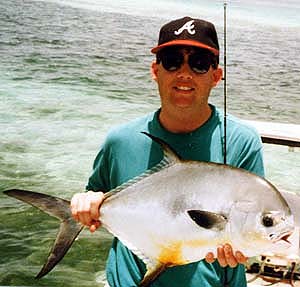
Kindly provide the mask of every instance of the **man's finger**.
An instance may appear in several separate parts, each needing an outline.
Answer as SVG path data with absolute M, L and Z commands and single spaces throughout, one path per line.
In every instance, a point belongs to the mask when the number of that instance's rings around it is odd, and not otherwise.
M 71 200 L 70 207 L 73 218 L 77 221 L 79 221 L 78 214 L 77 215 L 78 209 L 78 194 L 75 194 L 72 198 Z
M 82 198 L 81 197 L 78 203 L 78 216 L 79 220 L 82 224 L 86 226 L 90 226 L 92 222 L 92 221 L 89 210 L 89 203 L 86 199 L 86 197 Z
M 243 255 L 243 253 L 239 251 L 236 251 L 235 255 L 237 262 L 241 264 L 245 264 L 246 263 L 248 259 L 247 257 Z
M 228 265 L 232 268 L 236 267 L 238 264 L 238 263 L 233 253 L 233 251 L 231 245 L 227 244 L 225 244 L 224 247 L 224 251 L 226 260 Z
M 92 233 L 96 231 L 100 226 L 101 225 L 100 221 L 93 221 L 89 228 L 90 232 L 92 232 Z
M 221 267 L 226 267 L 227 265 L 227 263 L 225 255 L 224 248 L 223 246 L 219 246 L 217 249 L 217 258 L 219 263 Z
M 99 209 L 103 201 L 104 196 L 102 192 L 98 192 L 96 193 L 91 193 L 90 196 L 90 213 L 91 219 L 95 220 L 96 222 L 99 218 L 100 214 Z
M 211 252 L 209 252 L 205 257 L 206 262 L 209 263 L 213 263 L 215 260 L 214 254 Z

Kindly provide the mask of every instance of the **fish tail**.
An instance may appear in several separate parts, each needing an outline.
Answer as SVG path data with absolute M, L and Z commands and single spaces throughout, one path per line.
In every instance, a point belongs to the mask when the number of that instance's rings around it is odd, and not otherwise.
M 33 206 L 54 217 L 58 218 L 61 222 L 58 234 L 50 252 L 46 262 L 39 273 L 36 276 L 37 279 L 41 278 L 51 271 L 56 265 L 62 259 L 69 249 L 83 228 L 83 226 L 74 220 L 71 213 L 70 208 L 70 202 L 66 200 L 48 195 L 26 190 L 13 189 L 4 191 L 4 194 L 22 201 L 27 203 Z

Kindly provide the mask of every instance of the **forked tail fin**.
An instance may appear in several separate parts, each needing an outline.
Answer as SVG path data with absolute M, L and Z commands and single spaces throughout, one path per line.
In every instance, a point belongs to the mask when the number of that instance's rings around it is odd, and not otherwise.
M 40 278 L 44 276 L 52 270 L 58 262 L 62 259 L 69 249 L 76 238 L 83 228 L 83 226 L 74 220 L 71 213 L 70 208 L 70 202 L 66 200 L 48 195 L 25 190 L 12 189 L 4 191 L 4 194 L 15 198 L 25 202 L 33 206 L 54 217 L 58 218 L 61 222 L 59 231 L 46 262 L 39 273 L 37 274 L 36 278 Z

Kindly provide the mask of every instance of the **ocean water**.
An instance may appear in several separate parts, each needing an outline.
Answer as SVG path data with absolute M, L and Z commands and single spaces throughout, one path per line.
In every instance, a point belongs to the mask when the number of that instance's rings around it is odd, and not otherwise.
M 76 192 L 83 191 L 95 156 L 109 128 L 159 108 L 159 100 L 155 83 L 151 80 L 150 67 L 153 57 L 149 50 L 156 44 L 159 27 L 168 20 L 186 15 L 207 19 L 216 23 L 221 45 L 223 41 L 223 1 L 163 0 L 143 1 L 133 0 L 68 0 L 54 1 L 0 0 L 0 192 L 0 285 L 21 286 L 102 286 L 104 279 L 104 265 L 112 237 L 102 229 L 92 235 L 85 230 L 64 259 L 49 275 L 38 281 L 33 278 L 42 266 L 56 234 L 58 223 L 35 209 L 3 195 L 1 191 L 11 188 L 20 188 L 43 192 L 69 199 Z M 281 3 L 265 0 L 227 1 L 227 35 L 228 111 L 240 118 L 300 124 L 300 2 L 292 0 Z M 286 147 L 264 145 L 267 177 L 279 188 L 300 193 L 299 171 L 300 167 L 300 149 L 291 150 Z M 223 103 L 223 83 L 212 92 L 211 102 L 221 107 Z

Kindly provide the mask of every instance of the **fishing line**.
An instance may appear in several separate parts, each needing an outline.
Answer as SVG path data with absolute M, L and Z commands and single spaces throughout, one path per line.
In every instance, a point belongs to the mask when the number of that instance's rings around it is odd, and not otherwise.
M 223 102 L 224 122 L 224 148 L 223 146 L 224 152 L 224 164 L 228 163 L 227 162 L 227 69 L 226 71 L 227 65 L 227 60 L 226 55 L 227 57 L 226 47 L 227 43 L 226 42 L 226 32 L 227 28 L 226 25 L 227 21 L 226 16 L 226 11 L 227 3 L 228 2 L 224 1 L 224 25 L 223 23 L 224 29 L 224 61 L 224 72 L 223 76 L 224 84 L 224 91 Z
M 224 14 L 223 18 L 224 22 L 223 24 L 224 28 L 224 39 L 223 37 L 224 42 L 223 46 L 224 60 L 223 58 L 224 72 L 223 76 L 224 84 L 223 107 L 224 119 L 224 145 L 223 150 L 224 148 L 224 164 L 228 163 L 227 162 L 227 83 L 226 78 L 227 80 L 226 68 L 227 64 L 226 53 L 226 29 L 227 31 L 226 22 L 226 11 L 227 3 L 225 0 L 223 5 L 224 9 Z M 229 268 L 225 267 L 224 274 L 224 287 L 228 287 L 229 286 L 228 281 L 228 273 L 227 275 L 228 269 Z

